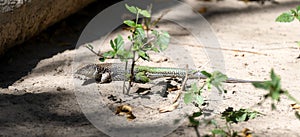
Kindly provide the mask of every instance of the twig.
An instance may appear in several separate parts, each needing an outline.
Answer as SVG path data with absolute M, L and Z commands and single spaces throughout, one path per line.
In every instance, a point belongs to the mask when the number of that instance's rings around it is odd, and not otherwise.
M 183 91 L 184 92 L 185 91 L 185 87 L 188 77 L 188 65 L 186 65 L 186 74 L 184 80 L 182 84 L 182 87 L 179 91 L 174 101 L 173 100 L 173 104 L 177 102 L 180 97 Z
M 94 51 L 92 46 L 90 45 L 86 45 L 84 46 L 97 56 L 99 57 L 103 57 L 103 56 L 99 54 Z

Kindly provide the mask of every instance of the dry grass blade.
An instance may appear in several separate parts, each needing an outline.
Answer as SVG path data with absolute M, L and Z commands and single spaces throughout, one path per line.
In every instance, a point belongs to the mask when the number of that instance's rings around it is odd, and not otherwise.
M 170 112 L 176 109 L 179 105 L 178 101 L 177 103 L 176 101 L 175 103 L 169 106 L 163 107 L 164 108 L 159 108 L 159 113 L 163 113 Z

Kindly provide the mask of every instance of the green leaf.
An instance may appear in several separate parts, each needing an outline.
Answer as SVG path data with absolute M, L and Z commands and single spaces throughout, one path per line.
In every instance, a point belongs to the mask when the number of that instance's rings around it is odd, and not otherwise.
M 112 49 L 115 51 L 116 51 L 116 47 L 113 41 L 114 40 L 110 40 L 110 44 Z
M 125 50 L 119 50 L 117 53 L 118 57 L 122 60 L 120 61 L 127 61 L 129 59 L 133 58 L 133 53 L 129 51 Z
M 189 116 L 188 119 L 189 117 L 189 122 L 195 126 L 199 126 L 200 124 L 200 122 L 195 119 L 194 118 L 194 117 Z
M 101 55 L 105 58 L 114 58 L 116 54 L 116 52 L 112 51 L 107 51 L 109 52 L 105 52 Z
M 204 102 L 204 101 L 203 97 L 199 95 L 195 95 L 194 99 L 195 97 L 195 101 L 198 105 L 202 105 Z
M 275 75 L 273 68 L 272 70 L 271 68 L 271 76 L 270 76 L 272 80 L 272 81 L 276 79 L 277 79 L 276 73 Z
M 193 83 L 191 86 L 190 92 L 195 93 L 197 94 L 198 92 L 198 88 L 196 83 Z
M 145 17 L 150 18 L 151 17 L 150 13 L 146 10 L 141 10 L 140 14 L 144 16 Z
M 184 98 L 182 99 L 184 99 L 184 103 L 187 104 L 191 103 L 193 101 L 194 95 L 193 93 L 189 92 L 184 94 Z
M 212 79 L 211 83 L 212 85 L 217 87 L 221 85 L 221 83 L 226 81 L 228 78 L 227 76 L 222 73 L 218 71 L 214 71 L 212 74 Z
M 136 37 L 137 37 L 142 40 L 143 38 L 144 40 L 146 36 L 145 33 L 144 29 L 140 28 L 136 28 L 135 34 L 136 32 Z
M 300 12 L 300 5 L 296 7 L 296 11 L 299 12 Z
M 247 115 L 247 113 L 244 113 L 240 114 L 240 116 L 236 117 L 236 121 L 240 122 L 245 121 L 246 121 Z
M 134 21 L 130 20 L 125 20 L 123 23 L 131 27 L 136 27 L 136 23 Z
M 296 17 L 297 20 L 300 21 L 300 12 L 299 12 Z
M 225 111 L 220 114 L 222 114 L 222 118 L 225 118 L 226 120 L 226 122 L 239 123 L 237 122 L 248 121 L 249 119 L 253 119 L 256 118 L 258 114 L 260 114 L 259 112 L 255 111 L 250 111 L 246 109 L 240 109 L 236 111 L 235 109 L 234 111 L 232 107 L 228 107 Z
M 152 47 L 151 50 L 158 53 L 159 51 L 159 49 L 155 47 Z M 299 44 L 299 46 L 300 46 L 300 45 Z
M 116 52 L 117 52 L 121 49 L 124 49 L 124 41 L 121 35 L 118 35 L 117 38 L 114 39 L 114 41 L 110 40 L 110 44 L 112 49 Z
M 255 113 L 250 113 L 249 115 L 249 119 L 253 119 L 256 118 L 259 113 L 257 111 L 257 114 L 255 110 Z
M 216 127 L 218 126 L 218 125 L 216 121 L 216 120 L 213 119 L 208 122 L 212 124 Z
M 280 93 L 278 92 L 272 92 L 271 97 L 273 100 L 277 100 L 278 101 L 280 97 Z
M 267 81 L 263 83 L 259 82 L 252 82 L 252 85 L 256 88 L 267 90 L 268 90 L 270 86 L 269 85 L 271 84 L 267 84 L 271 82 L 269 81 Z
M 118 49 L 123 49 L 124 47 L 124 41 L 121 35 L 118 35 L 116 39 L 114 41 L 116 47 L 116 51 L 120 50 Z
M 155 30 L 153 30 L 152 33 L 153 34 L 155 35 L 157 39 L 156 40 L 154 43 L 154 45 L 158 46 L 160 50 L 161 51 L 162 51 L 166 50 L 170 41 L 170 36 L 167 32 L 161 31 L 163 32 L 159 32 Z
M 271 80 L 270 81 L 266 81 L 262 83 L 252 83 L 254 87 L 264 89 L 264 90 L 268 90 L 270 92 L 264 96 L 266 100 L 266 98 L 271 98 L 271 99 L 276 101 L 280 101 L 280 96 L 281 94 L 285 94 L 291 99 L 287 93 L 286 91 L 285 93 L 285 91 L 281 89 L 281 84 L 280 80 L 281 82 L 280 76 L 276 75 L 273 69 L 272 68 L 270 75 Z M 272 110 L 276 109 L 276 107 L 274 103 L 272 103 Z
M 202 71 L 200 72 L 208 78 L 211 78 L 212 76 L 212 74 L 211 74 L 206 71 Z
M 294 16 L 297 15 L 297 11 L 296 11 L 292 9 L 291 11 L 290 9 L 290 14 Z
M 126 3 L 125 5 L 126 9 L 130 11 L 132 13 L 137 14 L 138 13 L 137 8 L 133 6 L 128 6 Z
M 101 58 L 99 58 L 100 63 L 101 62 L 104 62 L 105 60 L 105 58 L 103 57 Z
M 162 51 L 166 50 L 169 44 L 170 40 L 170 35 L 166 32 L 162 32 L 162 33 L 158 38 L 158 44 L 161 51 Z
M 144 60 L 149 61 L 150 59 L 149 55 L 145 52 L 140 50 L 141 51 L 138 51 L 139 56 Z
M 143 10 L 138 7 L 136 7 L 138 13 L 139 13 Z
M 276 106 L 273 102 L 271 105 L 272 110 L 276 110 Z
M 222 129 L 214 129 L 210 132 L 212 132 L 212 134 L 217 135 L 226 136 L 227 135 L 225 131 Z
M 202 112 L 194 112 L 192 116 L 193 117 L 198 117 L 202 115 Z
M 281 15 L 276 18 L 276 22 L 292 22 L 294 20 L 294 16 L 290 13 L 282 13 Z

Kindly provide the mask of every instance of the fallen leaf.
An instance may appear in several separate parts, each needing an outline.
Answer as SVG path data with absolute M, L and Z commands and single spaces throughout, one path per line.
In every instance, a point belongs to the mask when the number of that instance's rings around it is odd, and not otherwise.
M 116 113 L 115 114 L 123 116 L 124 114 L 126 116 L 127 120 L 131 121 L 132 120 L 136 118 L 133 114 L 132 111 L 132 107 L 128 105 L 120 105 L 122 106 L 118 106 L 116 109 Z
M 206 7 L 202 7 L 198 9 L 198 11 L 201 15 L 202 14 L 207 12 L 207 8 Z
M 252 133 L 250 129 L 246 128 L 245 128 L 240 132 L 239 136 L 242 137 L 252 137 Z
M 170 112 L 176 109 L 179 105 L 179 103 L 177 102 L 173 103 L 172 105 L 161 108 L 159 108 L 159 113 L 163 113 Z
M 299 105 L 295 103 L 293 104 L 291 104 L 292 109 L 297 111 L 300 112 L 300 105 Z

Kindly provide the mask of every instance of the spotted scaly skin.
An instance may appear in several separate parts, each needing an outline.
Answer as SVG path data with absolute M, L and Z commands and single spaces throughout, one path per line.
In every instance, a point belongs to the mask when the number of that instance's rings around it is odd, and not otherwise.
M 90 64 L 83 67 L 76 71 L 75 74 L 83 75 L 90 78 L 93 78 L 100 83 L 107 83 L 113 81 L 122 81 L 127 80 L 129 79 L 128 74 L 129 76 L 131 68 L 129 64 L 126 72 L 125 69 L 125 63 L 104 63 L 102 64 Z M 134 73 L 136 74 L 140 72 L 143 72 L 148 78 L 152 80 L 157 78 L 166 77 L 185 77 L 187 72 L 186 69 L 179 68 L 159 67 L 139 66 L 135 66 Z M 195 70 L 189 69 L 188 72 L 188 77 L 191 79 L 205 79 L 206 77 L 199 70 Z M 262 81 L 253 81 L 238 79 L 233 78 L 229 78 L 224 82 L 229 83 L 245 83 L 260 82 L 264 82 Z

